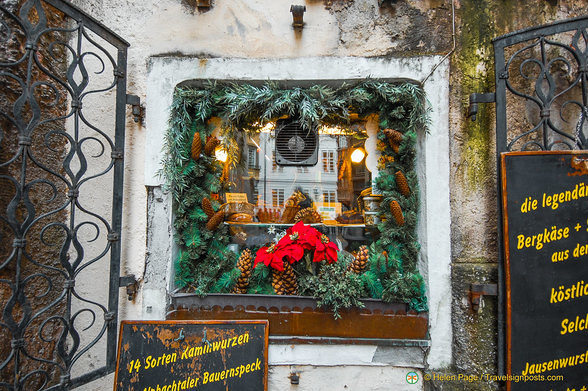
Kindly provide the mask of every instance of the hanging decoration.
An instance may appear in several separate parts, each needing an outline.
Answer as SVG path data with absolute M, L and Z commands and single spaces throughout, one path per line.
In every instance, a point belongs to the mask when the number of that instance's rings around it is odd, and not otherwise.
M 419 196 L 415 165 L 416 132 L 424 132 L 427 124 L 424 94 L 419 86 L 409 83 L 392 84 L 370 79 L 351 85 L 344 85 L 336 89 L 321 85 L 304 88 L 282 88 L 274 82 L 261 85 L 210 83 L 199 89 L 176 89 L 172 103 L 170 123 L 165 142 L 165 158 L 162 171 L 174 201 L 176 239 L 180 249 L 176 262 L 176 283 L 179 288 L 196 293 L 298 294 L 315 297 L 318 303 L 331 309 L 339 316 L 338 310 L 354 306 L 362 307 L 361 298 L 371 297 L 390 302 L 404 302 L 417 311 L 426 311 L 425 285 L 417 267 L 418 244 L 416 230 Z M 241 253 L 240 258 L 228 248 L 230 234 L 222 218 L 223 213 L 218 195 L 227 183 L 222 171 L 240 157 L 236 140 L 239 132 L 254 133 L 283 116 L 297 117 L 303 129 L 310 130 L 317 125 L 338 125 L 350 122 L 351 114 L 363 117 L 374 114 L 379 118 L 378 148 L 382 154 L 378 162 L 379 174 L 374 183 L 380 194 L 378 236 L 377 240 L 354 255 L 338 250 L 335 244 L 308 223 L 321 221 L 311 213 L 294 220 L 298 222 L 273 243 Z M 224 164 L 216 160 L 214 153 L 219 144 L 227 151 L 228 161 Z M 222 124 L 218 136 L 214 131 L 213 118 L 220 118 Z

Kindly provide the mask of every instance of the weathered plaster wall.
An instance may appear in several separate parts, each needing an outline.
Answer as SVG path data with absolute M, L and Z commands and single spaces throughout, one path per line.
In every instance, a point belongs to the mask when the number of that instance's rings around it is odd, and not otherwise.
M 304 30 L 296 32 L 291 26 L 290 3 L 267 0 L 216 0 L 212 9 L 206 12 L 196 11 L 191 0 L 98 0 L 75 0 L 74 3 L 107 25 L 131 43 L 129 55 L 129 91 L 149 100 L 147 79 L 155 57 L 164 62 L 169 58 L 202 58 L 201 63 L 212 57 L 269 59 L 315 57 L 397 57 L 444 54 L 452 49 L 451 0 L 384 0 L 381 7 L 378 0 L 300 0 L 307 8 Z M 453 345 L 453 361 L 447 368 L 448 373 L 496 373 L 496 304 L 494 298 L 486 298 L 486 305 L 474 314 L 467 299 L 468 284 L 474 282 L 495 282 L 497 253 L 495 161 L 493 139 L 493 111 L 491 106 L 482 109 L 475 124 L 465 118 L 468 95 L 473 92 L 491 91 L 493 86 L 492 38 L 508 31 L 587 13 L 584 0 L 535 0 L 522 2 L 498 0 L 455 0 L 457 49 L 450 58 L 450 102 L 448 106 L 451 144 L 440 152 L 451 157 L 451 239 L 453 268 L 452 281 L 453 295 L 451 311 L 453 340 L 444 342 Z M 125 271 L 141 276 L 146 271 L 144 289 L 156 278 L 167 279 L 169 275 L 145 265 L 147 198 L 144 167 L 146 138 L 146 129 L 153 125 L 148 122 L 141 126 L 128 122 L 125 185 L 125 244 L 123 255 Z M 496 384 L 429 383 L 431 389 L 496 389 Z M 143 318 L 141 299 L 134 303 L 125 303 L 123 315 L 128 318 Z M 279 367 L 270 377 L 271 386 L 282 390 L 283 376 L 276 373 L 288 371 Z M 378 374 L 367 371 L 361 389 L 370 389 L 371 378 L 375 390 Z M 327 372 L 319 372 L 317 377 L 328 379 Z M 163 74 L 162 79 L 170 81 L 175 77 Z M 432 274 L 428 279 L 443 278 Z M 149 195 L 158 198 L 153 190 Z M 165 236 L 169 231 L 156 233 Z

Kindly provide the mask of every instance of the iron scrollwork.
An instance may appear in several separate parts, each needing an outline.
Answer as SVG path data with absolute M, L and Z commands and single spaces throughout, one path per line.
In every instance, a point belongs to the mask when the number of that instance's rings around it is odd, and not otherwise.
M 0 4 L 0 54 L 0 135 L 0 340 L 9 342 L 0 347 L 0 390 L 65 390 L 101 376 L 113 370 L 115 365 L 120 255 L 124 134 L 126 94 L 126 53 L 127 43 L 69 4 L 59 0 L 26 0 L 18 10 L 16 3 L 7 2 Z M 88 275 L 95 279 L 97 269 L 111 286 L 105 298 L 94 297 L 76 282 Z M 110 121 L 100 122 L 84 111 L 84 106 L 91 106 L 111 96 L 114 104 Z M 103 347 L 102 367 L 86 374 L 86 368 L 76 368 L 76 364 L 83 356 Z M 93 197 L 94 188 L 105 185 L 111 191 L 107 201 Z
M 497 101 L 497 128 L 498 140 L 504 134 L 504 150 L 502 144 L 498 145 L 499 150 L 513 151 L 518 150 L 569 150 L 586 148 L 586 128 L 588 128 L 588 91 L 588 20 L 584 17 L 514 33 L 495 39 L 494 44 L 497 59 L 496 63 Z

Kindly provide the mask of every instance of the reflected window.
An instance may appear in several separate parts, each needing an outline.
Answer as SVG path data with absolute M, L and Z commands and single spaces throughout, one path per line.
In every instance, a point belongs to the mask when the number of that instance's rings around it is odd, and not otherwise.
M 330 174 L 335 173 L 335 160 L 336 152 L 331 150 L 327 150 L 322 152 L 323 170 L 323 172 Z

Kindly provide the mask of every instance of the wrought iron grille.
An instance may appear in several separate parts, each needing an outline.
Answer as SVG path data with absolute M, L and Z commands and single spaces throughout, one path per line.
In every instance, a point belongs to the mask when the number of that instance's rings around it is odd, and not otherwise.
M 499 37 L 494 40 L 496 80 L 496 104 L 497 146 L 498 152 L 507 151 L 582 149 L 586 148 L 586 130 L 588 126 L 588 17 L 581 17 L 516 32 Z
M 114 370 L 116 358 L 120 255 L 120 248 L 126 91 L 126 42 L 63 0 L 7 0 L 0 3 L 0 166 L 0 377 L 0 390 L 66 390 L 94 379 Z M 91 289 L 106 280 L 110 287 L 106 293 Z M 107 107 L 112 107 L 102 115 L 86 107 Z

